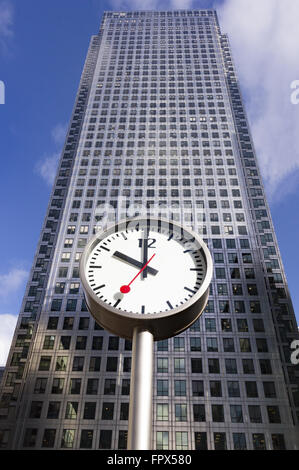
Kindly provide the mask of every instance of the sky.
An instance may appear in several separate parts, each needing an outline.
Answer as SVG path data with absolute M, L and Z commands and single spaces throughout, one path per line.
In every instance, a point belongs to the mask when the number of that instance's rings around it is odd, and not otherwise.
M 31 0 L 0 0 L 0 83 L 5 85 L 5 104 L 0 104 L 0 155 L 1 159 L 0 192 L 1 227 L 0 236 L 0 366 L 5 363 L 46 210 L 57 163 L 63 144 L 90 38 L 99 28 L 102 11 L 109 10 L 206 8 L 217 8 L 222 33 L 228 33 L 260 166 L 297 318 L 299 323 L 298 255 L 299 221 L 299 105 L 292 97 L 292 82 L 299 80 L 298 39 L 299 0 L 161 0 L 53 0 L 49 1 Z

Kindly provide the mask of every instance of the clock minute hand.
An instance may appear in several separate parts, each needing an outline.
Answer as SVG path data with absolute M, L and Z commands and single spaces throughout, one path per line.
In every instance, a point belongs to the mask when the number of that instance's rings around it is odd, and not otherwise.
M 142 244 L 143 258 L 142 260 L 143 264 L 147 263 L 148 259 L 148 233 L 144 232 L 144 236 L 142 240 Z M 147 277 L 147 275 L 149 268 L 145 268 L 143 272 L 142 273 L 142 279 L 148 278 Z
M 135 267 L 139 268 L 139 269 L 143 267 L 143 263 L 122 253 L 118 251 L 116 251 L 113 253 L 113 257 L 115 257 L 122 261 L 124 261 L 130 264 Z M 148 267 L 147 269 L 148 273 L 152 275 L 156 275 L 158 272 L 157 270 L 151 267 Z

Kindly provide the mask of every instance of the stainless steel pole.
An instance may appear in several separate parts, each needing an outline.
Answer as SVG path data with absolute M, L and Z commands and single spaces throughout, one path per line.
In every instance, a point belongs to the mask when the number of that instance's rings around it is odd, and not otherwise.
M 153 346 L 154 340 L 153 336 L 149 331 L 135 328 L 133 333 L 132 356 L 129 414 L 128 433 L 128 439 L 127 450 L 151 450 L 152 411 L 153 381 Z

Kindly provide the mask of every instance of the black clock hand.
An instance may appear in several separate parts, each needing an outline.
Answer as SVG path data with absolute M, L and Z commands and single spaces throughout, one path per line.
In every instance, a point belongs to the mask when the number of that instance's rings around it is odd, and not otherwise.
M 148 259 L 148 230 L 144 229 L 144 235 L 142 241 L 142 245 L 143 255 L 142 262 L 144 266 L 147 263 Z M 143 270 L 142 275 L 142 279 L 148 278 L 147 277 L 147 275 L 149 268 L 147 267 Z
M 113 252 L 113 256 L 122 261 L 124 261 L 133 266 L 140 269 L 144 266 L 145 263 L 140 262 L 118 251 Z M 149 275 L 150 274 L 155 275 L 159 272 L 157 270 L 151 267 L 147 267 Z

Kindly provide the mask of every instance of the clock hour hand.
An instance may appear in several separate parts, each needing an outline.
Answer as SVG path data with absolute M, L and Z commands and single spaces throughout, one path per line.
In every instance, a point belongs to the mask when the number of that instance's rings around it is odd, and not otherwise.
M 122 253 L 118 251 L 113 252 L 113 256 L 122 261 L 124 261 L 133 266 L 140 269 L 143 267 L 143 263 Z M 155 275 L 159 272 L 157 270 L 151 267 L 147 267 L 148 274 Z

